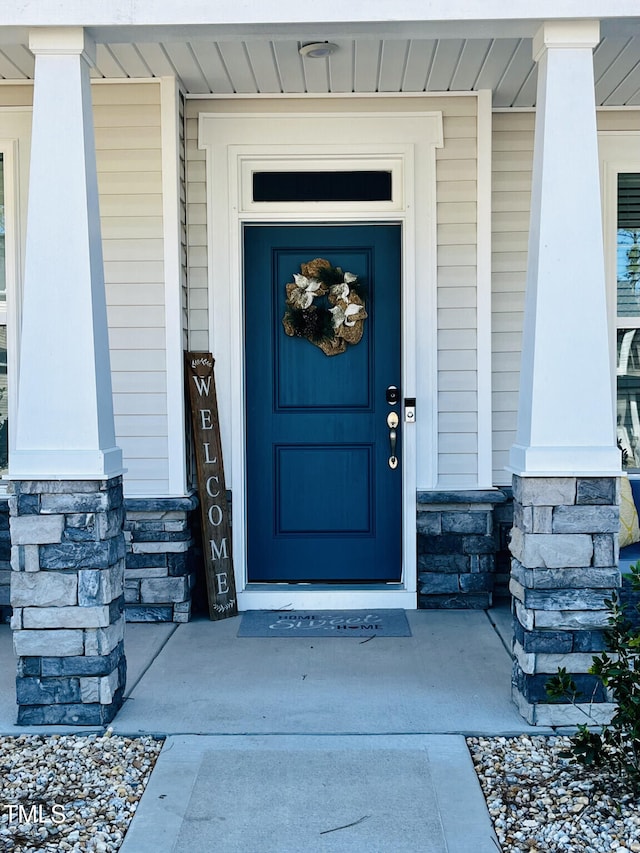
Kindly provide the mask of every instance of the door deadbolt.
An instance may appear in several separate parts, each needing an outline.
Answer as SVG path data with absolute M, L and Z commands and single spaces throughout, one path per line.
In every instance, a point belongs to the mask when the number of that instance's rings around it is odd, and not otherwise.
M 389 405 L 396 405 L 399 401 L 400 396 L 399 389 L 394 385 L 389 385 L 386 391 L 386 400 Z

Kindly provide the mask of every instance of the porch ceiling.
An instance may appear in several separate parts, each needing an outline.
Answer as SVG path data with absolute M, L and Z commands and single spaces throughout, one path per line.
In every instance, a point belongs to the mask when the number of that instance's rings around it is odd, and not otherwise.
M 412 38 L 364 33 L 354 37 L 322 35 L 338 45 L 338 50 L 328 59 L 310 59 L 299 56 L 299 45 L 318 39 L 316 32 L 304 39 L 280 35 L 276 38 L 241 38 L 236 34 L 221 39 L 201 33 L 186 34 L 167 29 L 165 39 L 154 29 L 155 40 L 140 38 L 142 31 L 137 29 L 138 40 L 98 42 L 95 78 L 145 78 L 176 74 L 187 94 L 213 95 L 272 93 L 425 92 L 493 90 L 493 106 L 529 108 L 535 105 L 536 73 L 530 37 Z M 604 36 L 594 52 L 596 103 L 602 106 L 640 105 L 640 37 L 635 19 L 627 29 L 618 23 L 609 33 L 603 25 Z M 0 80 L 32 80 L 35 61 L 27 45 L 27 32 L 13 42 L 5 34 L 0 40 Z

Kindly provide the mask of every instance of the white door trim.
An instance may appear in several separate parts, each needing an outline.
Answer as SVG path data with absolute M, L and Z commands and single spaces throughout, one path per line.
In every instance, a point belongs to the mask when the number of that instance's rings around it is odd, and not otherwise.
M 371 100 L 360 113 L 350 98 L 348 113 L 336 111 L 336 100 L 314 101 L 313 112 L 298 113 L 286 112 L 228 112 L 229 101 L 221 105 L 226 111 L 199 115 L 199 147 L 206 149 L 209 265 L 210 338 L 216 365 L 216 377 L 227 485 L 233 492 L 233 549 L 239 609 L 321 608 L 417 608 L 416 527 L 417 453 L 426 454 L 430 471 L 437 471 L 437 413 L 434 405 L 437 375 L 436 256 L 436 176 L 435 149 L 443 144 L 442 113 L 431 111 L 406 111 L 406 104 L 398 103 L 398 112 L 370 112 Z M 274 223 L 333 222 L 399 222 L 403 228 L 402 313 L 402 395 L 419 399 L 418 423 L 405 426 L 403 442 L 403 571 L 400 585 L 329 587 L 298 585 L 248 585 L 246 577 L 245 447 L 242 228 L 245 223 Z M 401 182 L 390 202 L 289 205 L 252 202 L 242 184 L 251 173 L 251 162 L 261 163 L 274 158 L 282 169 L 300 167 L 301 161 L 330 164 L 349 162 L 352 168 L 371 168 L 384 159 L 397 164 Z M 415 318 L 421 317 L 419 338 Z

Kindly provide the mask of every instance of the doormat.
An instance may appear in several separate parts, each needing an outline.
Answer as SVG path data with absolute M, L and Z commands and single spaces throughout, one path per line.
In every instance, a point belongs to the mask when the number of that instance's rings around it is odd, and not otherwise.
M 405 611 L 401 609 L 375 611 L 367 610 L 273 611 L 248 611 L 243 614 L 237 637 L 348 637 L 354 638 L 389 637 L 412 637 Z

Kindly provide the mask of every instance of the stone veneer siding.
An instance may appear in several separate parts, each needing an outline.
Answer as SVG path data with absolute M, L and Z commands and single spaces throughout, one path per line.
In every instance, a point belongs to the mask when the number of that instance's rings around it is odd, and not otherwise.
M 507 495 L 498 489 L 482 491 L 435 492 L 418 492 L 417 500 L 418 608 L 423 609 L 485 608 L 492 605 L 496 567 L 496 556 L 500 547 L 500 531 L 494 517 L 497 509 L 507 502 Z
M 123 595 L 124 555 L 122 477 L 101 481 L 14 481 L 11 485 L 13 496 L 9 499 L 11 540 L 11 595 L 14 648 L 18 658 L 16 685 L 19 724 L 103 725 L 112 720 L 122 703 L 126 677 L 124 646 L 124 599 Z
M 545 477 L 528 478 L 513 476 L 514 522 L 511 539 L 512 564 L 510 589 L 514 599 L 514 657 L 513 698 L 528 723 L 543 725 L 573 725 L 587 721 L 585 715 L 570 703 L 550 703 L 546 695 L 545 683 L 562 666 L 572 675 L 583 698 L 582 707 L 590 712 L 594 721 L 607 721 L 614 710 L 599 680 L 588 672 L 594 654 L 604 648 L 603 630 L 607 625 L 608 614 L 604 602 L 621 583 L 618 565 L 619 487 L 617 478 Z
M 11 563 L 11 550 L 9 520 L 9 509 L 8 500 L 2 500 L 0 497 L 0 624 L 5 624 L 10 622 L 11 613 L 10 598 Z
M 188 622 L 191 614 L 191 592 L 195 584 L 196 560 L 194 555 L 197 548 L 191 532 L 196 520 L 197 497 L 180 498 L 127 499 L 125 503 L 126 515 L 124 523 L 126 546 L 125 592 L 125 612 L 127 621 L 144 622 Z

